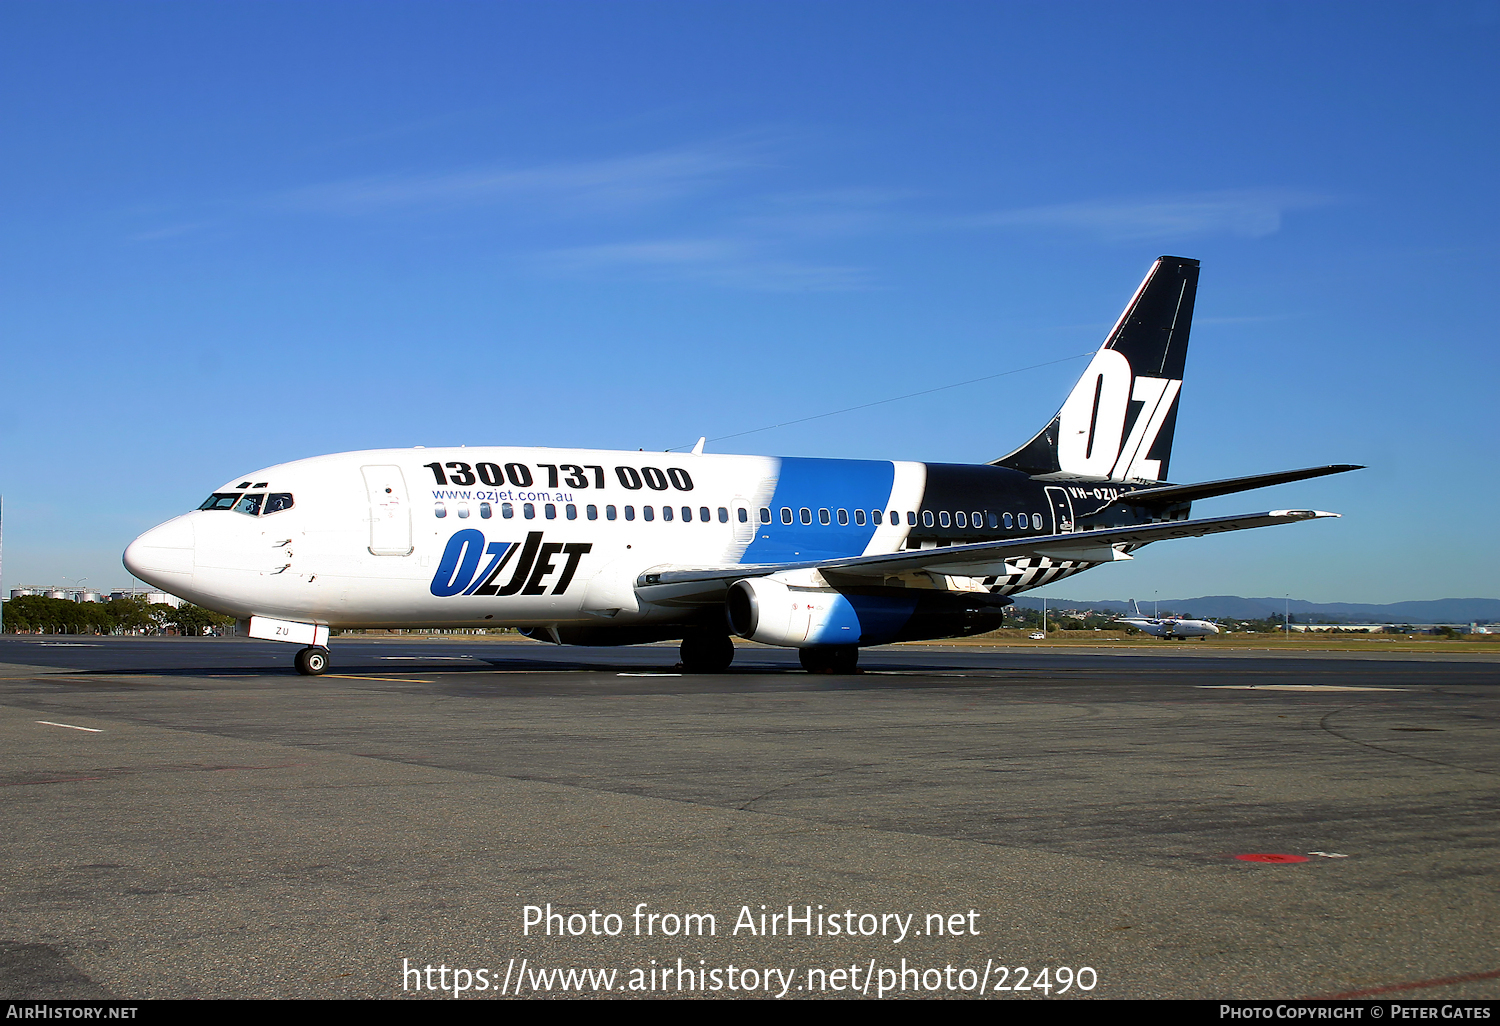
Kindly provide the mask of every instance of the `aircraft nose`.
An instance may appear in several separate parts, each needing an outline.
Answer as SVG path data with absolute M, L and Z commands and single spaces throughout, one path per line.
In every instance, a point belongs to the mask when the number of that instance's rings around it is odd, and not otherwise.
M 129 545 L 123 555 L 123 564 L 134 576 L 174 594 L 177 589 L 191 584 L 195 566 L 195 531 L 190 517 L 180 516 L 142 534 Z

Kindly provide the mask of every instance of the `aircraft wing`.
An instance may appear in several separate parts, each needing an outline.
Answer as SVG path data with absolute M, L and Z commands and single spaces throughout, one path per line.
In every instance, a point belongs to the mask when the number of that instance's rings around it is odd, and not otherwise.
M 737 580 L 796 570 L 816 570 L 842 577 L 880 577 L 918 571 L 960 576 L 988 576 L 1015 572 L 1005 568 L 1005 561 L 1038 556 L 1056 560 L 1096 563 L 1130 558 L 1119 547 L 1134 547 L 1161 540 L 1191 537 L 1340 516 L 1334 513 L 1309 510 L 1278 510 L 1252 514 L 1141 525 L 872 555 L 771 564 L 748 564 L 720 567 L 656 567 L 640 575 L 635 585 L 643 598 L 683 599 L 701 592 L 710 593 Z

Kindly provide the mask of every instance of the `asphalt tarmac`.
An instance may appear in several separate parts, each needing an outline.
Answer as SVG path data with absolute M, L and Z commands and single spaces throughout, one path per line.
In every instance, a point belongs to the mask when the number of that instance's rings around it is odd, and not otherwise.
M 808 676 L 790 652 L 746 646 L 729 674 L 678 676 L 675 648 L 561 649 L 529 642 L 335 639 L 329 676 L 297 677 L 289 647 L 240 639 L 6 638 L 0 644 L 0 998 L 524 997 L 568 992 L 563 970 L 595 970 L 572 981 L 585 995 L 986 997 L 1281 998 L 1341 995 L 1482 999 L 1500 997 L 1500 662 L 1489 656 L 1379 659 L 1192 652 L 901 647 L 865 651 L 858 676 Z

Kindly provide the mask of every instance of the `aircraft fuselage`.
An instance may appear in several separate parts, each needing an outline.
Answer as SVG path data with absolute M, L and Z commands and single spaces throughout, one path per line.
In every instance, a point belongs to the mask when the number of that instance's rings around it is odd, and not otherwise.
M 243 618 L 266 616 L 344 628 L 669 623 L 697 616 L 680 608 L 637 601 L 634 584 L 641 575 L 659 566 L 727 566 L 816 560 L 1045 535 L 1187 517 L 1188 503 L 1148 509 L 1114 501 L 1137 486 L 1117 483 L 1042 481 L 1003 467 L 905 462 L 503 447 L 373 450 L 306 459 L 257 471 L 218 489 L 205 506 L 148 532 L 130 546 L 125 560 L 136 575 L 202 606 Z M 1037 558 L 1014 574 L 995 575 L 971 586 L 1002 596 L 1039 586 L 1085 568 Z

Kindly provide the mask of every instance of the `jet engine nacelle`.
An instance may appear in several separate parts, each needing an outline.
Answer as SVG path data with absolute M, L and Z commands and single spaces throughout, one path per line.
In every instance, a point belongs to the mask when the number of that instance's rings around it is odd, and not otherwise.
M 796 648 L 857 645 L 866 646 L 902 641 L 965 636 L 989 632 L 1002 626 L 1003 610 L 1012 600 L 984 593 L 874 587 L 818 588 L 793 586 L 772 576 L 740 580 L 730 587 L 725 608 L 731 629 L 741 637 L 764 644 Z

